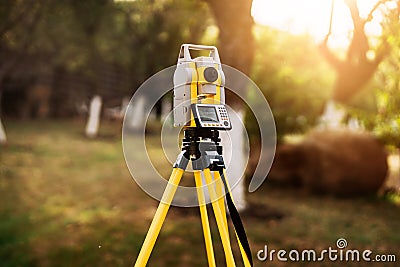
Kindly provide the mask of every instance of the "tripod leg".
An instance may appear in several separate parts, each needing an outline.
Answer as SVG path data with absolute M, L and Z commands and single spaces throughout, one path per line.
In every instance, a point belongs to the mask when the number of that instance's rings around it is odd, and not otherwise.
M 218 228 L 219 230 L 223 247 L 227 264 L 228 267 L 236 267 L 233 254 L 229 238 L 229 233 L 227 227 L 225 227 L 223 216 L 227 216 L 221 212 L 220 204 L 218 202 L 217 198 L 223 196 L 217 196 L 215 189 L 212 183 L 213 182 L 212 177 L 210 170 L 208 168 L 204 170 L 204 174 L 209 191 L 212 202 L 212 205 L 216 219 Z
M 214 267 L 216 266 L 214 253 L 211 235 L 209 223 L 206 206 L 204 193 L 202 187 L 202 182 L 201 175 L 200 171 L 195 171 L 194 174 L 195 181 L 197 190 L 199 205 L 201 217 L 203 232 L 204 236 L 207 255 L 208 261 L 210 267 Z
M 228 229 L 228 226 L 226 214 L 226 209 L 225 204 L 223 196 L 222 198 L 224 192 L 223 191 L 223 186 L 221 178 L 219 172 L 214 172 L 214 176 L 216 184 L 216 189 L 218 200 L 218 204 L 220 205 L 220 209 L 223 216 L 224 226 L 225 224 L 226 229 Z
M 140 252 L 134 266 L 137 267 L 144 267 L 147 263 L 151 253 L 164 221 L 168 211 L 174 195 L 181 179 L 184 173 L 184 170 L 179 168 L 174 168 L 171 175 L 168 183 L 153 219 L 145 239 Z
M 241 254 L 244 264 L 245 267 L 250 267 L 251 265 L 244 249 L 243 248 L 243 247 L 235 230 L 235 233 L 239 246 Z M 227 187 L 227 188 L 229 192 L 225 192 L 228 194 L 228 193 L 231 194 L 231 191 L 227 176 L 226 177 L 226 172 L 227 171 L 223 170 L 224 172 L 225 180 Z M 219 178 L 220 185 L 222 186 L 222 181 L 221 177 L 219 173 L 218 174 L 216 173 L 217 174 L 217 178 Z M 234 201 L 233 197 L 232 200 L 233 201 Z M 224 207 L 225 209 L 225 206 Z

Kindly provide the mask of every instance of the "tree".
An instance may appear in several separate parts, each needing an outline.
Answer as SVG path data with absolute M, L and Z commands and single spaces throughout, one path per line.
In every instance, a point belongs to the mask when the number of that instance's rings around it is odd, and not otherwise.
M 388 36 L 387 40 L 391 50 L 387 57 L 382 62 L 379 66 L 372 82 L 371 88 L 373 88 L 376 98 L 376 107 L 373 111 L 355 110 L 350 110 L 351 115 L 360 119 L 368 130 L 372 131 L 376 135 L 386 144 L 393 148 L 397 149 L 399 154 L 400 144 L 400 73 L 399 69 L 400 61 L 400 38 L 398 34 L 400 30 L 400 23 L 396 22 L 400 11 L 400 1 L 397 1 L 398 9 L 394 11 L 386 18 L 388 25 L 384 33 Z
M 5 79 L 16 67 L 23 56 L 22 51 L 27 50 L 30 46 L 32 38 L 31 34 L 23 34 L 25 30 L 29 32 L 34 31 L 40 18 L 42 9 L 39 1 L 12 1 L 6 0 L 0 6 L 0 17 L 2 18 L 0 21 L 0 58 L 2 59 L 0 62 L 0 143 L 7 143 L 6 134 L 3 126 L 1 122 L 2 108 L 3 84 Z
M 253 28 L 254 22 L 251 13 L 252 0 L 237 0 L 233 1 L 227 0 L 220 0 L 216 1 L 210 0 L 203 0 L 207 2 L 214 16 L 214 18 L 219 29 L 218 41 L 218 45 L 221 61 L 225 64 L 235 68 L 247 75 L 250 75 L 253 64 L 254 56 L 254 45 Z M 234 106 L 236 105 L 240 105 L 233 95 L 227 92 L 227 103 Z
M 136 1 L 133 5 L 121 4 L 120 9 L 124 15 L 124 20 L 130 32 L 129 46 L 133 49 L 130 69 L 137 69 L 138 73 L 135 76 L 135 86 L 132 88 L 137 88 L 142 82 L 155 73 L 176 63 L 179 48 L 182 43 L 198 43 L 204 35 L 206 28 L 211 24 L 212 20 L 208 15 L 207 5 L 203 2 L 196 1 L 176 0 L 169 0 L 165 1 L 154 1 L 150 4 L 146 1 Z M 156 115 L 161 119 L 162 100 L 156 104 Z
M 207 2 L 214 16 L 214 18 L 219 29 L 218 42 L 219 51 L 222 63 L 228 65 L 237 69 L 248 75 L 250 74 L 253 62 L 254 54 L 254 40 L 252 30 L 254 23 L 251 13 L 252 0 L 220 0 L 216 1 L 212 0 L 203 0 Z M 239 120 L 232 121 L 232 125 L 234 129 L 240 129 L 240 120 L 244 121 L 245 112 L 244 105 L 235 94 L 228 90 L 226 92 L 226 103 L 232 107 L 237 113 Z M 246 206 L 245 191 L 245 183 L 243 177 L 237 186 L 232 191 L 239 210 L 243 210 Z M 235 155 L 235 162 L 228 167 L 228 178 L 238 174 L 246 167 L 245 164 L 244 152 Z M 236 150 L 244 151 L 244 133 L 239 132 L 235 132 L 231 137 Z M 226 149 L 226 155 L 231 155 L 232 146 L 229 142 L 230 139 L 223 132 L 222 139 Z
M 345 2 L 350 11 L 353 22 L 354 29 L 352 39 L 348 48 L 345 60 L 340 60 L 327 48 L 328 34 L 324 42 L 321 46 L 321 51 L 327 60 L 335 70 L 337 75 L 334 90 L 333 99 L 347 104 L 351 98 L 365 86 L 373 78 L 373 83 L 369 87 L 374 89 L 376 106 L 374 111 L 367 110 L 351 109 L 347 111 L 351 116 L 360 119 L 367 130 L 371 131 L 377 136 L 386 144 L 394 147 L 400 158 L 400 138 L 399 140 L 400 126 L 399 108 L 400 100 L 399 96 L 400 88 L 399 73 L 398 69 L 399 63 L 399 39 L 398 35 L 400 27 L 400 1 L 381 0 L 376 3 L 365 19 L 360 18 L 356 0 L 346 0 Z M 382 29 L 382 34 L 380 37 L 380 43 L 376 48 L 371 48 L 364 28 L 367 23 L 372 20 L 375 11 L 380 8 L 383 14 Z M 370 52 L 374 52 L 374 57 L 367 57 Z
M 363 88 L 372 77 L 381 61 L 388 55 L 389 49 L 385 36 L 382 35 L 381 42 L 377 48 L 371 48 L 365 30 L 365 25 L 372 20 L 374 12 L 382 5 L 391 0 L 384 0 L 378 1 L 370 11 L 366 19 L 361 18 L 359 12 L 356 0 L 344 0 L 350 12 L 354 28 L 352 38 L 349 45 L 345 59 L 339 59 L 328 47 L 328 43 L 330 31 L 323 42 L 320 46 L 320 50 L 327 61 L 334 69 L 336 73 L 336 79 L 333 92 L 333 100 L 339 102 L 346 103 L 358 92 Z M 372 59 L 369 56 L 369 52 L 373 51 L 375 55 Z
M 0 56 L 2 59 L 0 63 L 0 84 L 8 73 L 12 70 L 21 58 L 23 50 L 27 50 L 30 46 L 32 39 L 32 35 L 23 33 L 34 31 L 42 14 L 42 9 L 41 5 L 43 1 L 18 1 L 8 0 L 3 2 L 0 8 L 0 15 L 2 19 L 0 21 Z M 2 89 L 0 85 L 0 91 Z

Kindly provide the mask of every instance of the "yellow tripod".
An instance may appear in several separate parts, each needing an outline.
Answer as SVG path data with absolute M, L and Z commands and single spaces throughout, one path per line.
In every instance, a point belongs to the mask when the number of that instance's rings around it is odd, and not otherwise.
M 175 164 L 168 183 L 147 234 L 135 264 L 134 267 L 144 267 L 147 263 L 163 224 L 177 188 L 189 162 L 192 161 L 194 172 L 194 177 L 196 186 L 207 257 L 209 266 L 216 266 L 212 240 L 206 206 L 205 195 L 203 189 L 202 172 L 204 176 L 211 200 L 212 207 L 216 220 L 224 251 L 227 267 L 236 266 L 230 242 L 228 226 L 225 207 L 225 202 L 223 197 L 225 192 L 227 197 L 227 203 L 235 230 L 244 264 L 244 266 L 252 266 L 252 261 L 250 249 L 247 240 L 244 229 L 239 216 L 231 198 L 230 191 L 227 179 L 225 179 L 224 164 L 222 156 L 222 148 L 219 144 L 219 134 L 217 130 L 210 130 L 186 129 L 184 138 L 182 151 Z

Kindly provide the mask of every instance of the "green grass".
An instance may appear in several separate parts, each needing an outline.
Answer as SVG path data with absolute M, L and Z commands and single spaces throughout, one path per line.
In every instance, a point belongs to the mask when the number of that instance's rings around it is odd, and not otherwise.
M 84 122 L 79 120 L 69 121 L 44 121 L 4 121 L 10 143 L 0 149 L 0 266 L 131 266 L 137 256 L 158 203 L 141 191 L 129 174 L 123 158 L 120 131 L 121 125 L 115 121 L 102 123 L 99 139 L 89 140 L 83 136 Z M 346 238 L 351 248 L 370 249 L 376 253 L 395 254 L 400 262 L 400 208 L 390 199 L 371 198 L 343 199 L 325 196 L 321 197 L 308 196 L 290 189 L 272 187 L 266 182 L 262 189 L 249 196 L 249 200 L 281 211 L 286 215 L 280 220 L 263 220 L 245 217 L 244 222 L 250 241 L 256 266 L 308 266 L 309 263 L 258 262 L 254 255 L 267 244 L 270 249 L 300 249 L 313 248 L 320 250 L 335 246 L 336 240 L 341 237 Z M 172 208 L 167 218 L 150 259 L 148 266 L 207 266 L 200 219 L 194 211 L 185 216 L 183 208 Z M 218 266 L 224 266 L 224 258 L 214 221 L 211 221 Z M 314 266 L 366 266 L 341 262 L 323 262 Z M 158 137 L 153 135 L 149 140 L 152 155 L 158 155 L 157 149 Z M 170 165 L 163 163 L 157 163 L 165 174 L 170 173 Z M 368 266 L 397 266 L 394 264 L 370 263 Z M 235 256 L 239 249 L 234 245 Z

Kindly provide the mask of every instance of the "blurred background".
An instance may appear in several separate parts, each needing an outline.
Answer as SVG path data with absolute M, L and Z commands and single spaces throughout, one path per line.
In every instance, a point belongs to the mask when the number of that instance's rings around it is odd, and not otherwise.
M 153 74 L 176 63 L 180 45 L 184 43 L 217 45 L 223 63 L 236 68 L 249 76 L 263 92 L 271 107 L 277 128 L 278 145 L 274 164 L 264 185 L 255 193 L 246 195 L 247 207 L 243 214 L 253 255 L 266 244 L 275 249 L 327 249 L 341 237 L 346 238 L 351 248 L 369 249 L 378 254 L 395 254 L 400 261 L 400 86 L 400 1 L 392 0 L 201 0 L 133 0 L 129 1 L 93 0 L 81 1 L 23 0 L 3 0 L 0 9 L 0 266 L 132 266 L 158 203 L 142 192 L 131 178 L 124 161 L 121 143 L 122 120 L 129 100 L 139 86 Z M 203 266 L 207 265 L 198 210 L 171 209 L 148 266 Z M 162 152 L 159 142 L 159 132 L 165 116 L 171 109 L 172 94 L 168 94 L 155 106 L 147 127 L 149 153 L 156 159 Z M 256 167 L 260 150 L 258 124 L 248 110 L 244 118 L 251 142 L 249 163 L 246 170 L 248 181 Z M 217 262 L 223 265 L 224 259 L 217 231 L 213 229 Z M 226 99 L 237 111 L 248 108 L 231 94 Z M 349 262 L 322 262 L 318 266 L 360 266 Z M 142 119 L 139 105 L 136 118 L 132 118 L 132 128 Z M 171 169 L 169 163 L 159 163 L 167 176 Z M 396 263 L 374 263 L 370 266 L 396 266 Z M 274 261 L 269 266 L 285 266 L 289 263 Z M 268 265 L 255 259 L 255 266 Z M 304 266 L 301 262 L 288 265 Z

